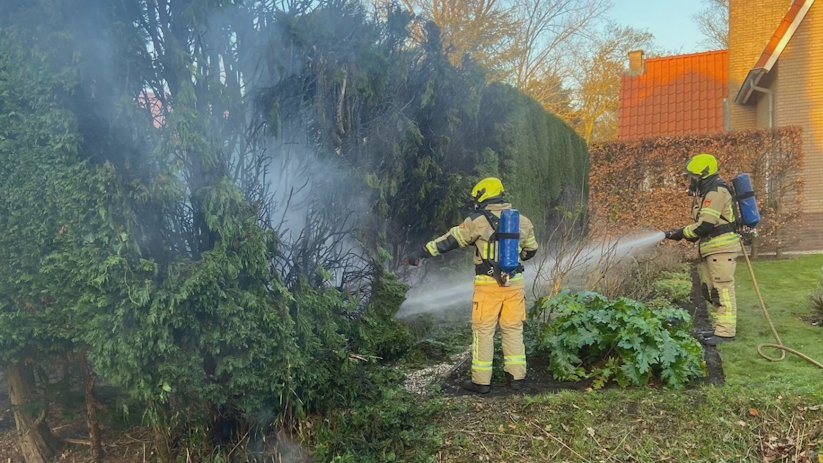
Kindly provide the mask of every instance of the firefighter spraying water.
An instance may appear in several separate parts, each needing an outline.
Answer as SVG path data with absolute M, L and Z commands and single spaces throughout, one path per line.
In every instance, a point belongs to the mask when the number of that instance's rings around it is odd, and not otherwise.
M 689 193 L 692 198 L 691 215 L 693 222 L 684 227 L 666 232 L 665 238 L 677 241 L 685 239 L 691 242 L 697 242 L 700 259 L 698 269 L 703 295 L 707 302 L 712 331 L 699 334 L 704 343 L 712 345 L 733 340 L 736 334 L 737 313 L 734 277 L 737 258 L 741 248 L 738 214 L 732 190 L 719 175 L 718 163 L 713 155 L 703 153 L 693 157 L 686 166 L 686 173 L 690 181 Z
M 690 179 L 689 194 L 693 196 L 692 213 L 694 223 L 681 228 L 665 232 L 665 238 L 675 240 L 685 239 L 697 243 L 701 261 L 698 268 L 702 288 L 713 329 L 709 332 L 697 334 L 707 346 L 734 340 L 736 333 L 736 303 L 734 289 L 734 274 L 737 255 L 743 254 L 762 311 L 776 342 L 757 345 L 757 351 L 760 356 L 770 361 L 784 360 L 786 351 L 794 354 L 819 368 L 823 368 L 823 364 L 794 349 L 784 346 L 767 310 L 750 259 L 740 235 L 756 236 L 756 229 L 761 219 L 750 175 L 744 172 L 734 178 L 730 187 L 718 175 L 719 169 L 715 156 L 703 153 L 693 157 L 686 166 L 686 172 Z M 766 354 L 764 349 L 777 349 L 781 354 L 775 358 Z
M 421 259 L 435 257 L 452 250 L 469 246 L 474 248 L 475 274 L 472 319 L 472 369 L 471 380 L 464 383 L 463 388 L 469 391 L 482 394 L 490 392 L 494 346 L 493 339 L 498 322 L 501 330 L 505 370 L 509 384 L 514 390 L 523 390 L 526 373 L 526 359 L 523 338 L 523 323 L 526 317 L 524 268 L 521 262 L 533 258 L 538 247 L 531 221 L 512 207 L 505 199 L 505 190 L 501 180 L 492 177 L 483 179 L 473 187 L 471 194 L 475 209 L 461 224 L 452 228 L 445 234 L 429 242 L 421 249 L 407 258 L 409 265 L 418 265 Z

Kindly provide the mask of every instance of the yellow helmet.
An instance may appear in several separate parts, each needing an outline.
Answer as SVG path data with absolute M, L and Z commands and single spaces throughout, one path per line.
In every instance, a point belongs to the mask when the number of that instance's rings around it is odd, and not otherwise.
M 500 179 L 493 177 L 489 177 L 481 180 L 473 187 L 471 194 L 474 201 L 478 204 L 493 198 L 500 196 L 505 192 L 504 187 Z
M 710 154 L 702 153 L 693 157 L 688 163 L 686 167 L 686 172 L 704 179 L 719 172 L 716 158 Z

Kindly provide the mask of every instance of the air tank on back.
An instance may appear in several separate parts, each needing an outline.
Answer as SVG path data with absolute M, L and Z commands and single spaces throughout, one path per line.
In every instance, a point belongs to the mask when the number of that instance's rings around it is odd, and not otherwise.
M 751 178 L 748 173 L 742 173 L 733 179 L 733 187 L 735 191 L 735 200 L 737 201 L 741 217 L 742 223 L 749 228 L 755 228 L 759 223 L 761 219 L 756 200 Z
M 499 266 L 502 271 L 510 274 L 516 270 L 520 265 L 519 260 L 520 214 L 517 209 L 506 209 L 501 212 L 501 218 L 499 228 L 497 231 L 499 243 Z

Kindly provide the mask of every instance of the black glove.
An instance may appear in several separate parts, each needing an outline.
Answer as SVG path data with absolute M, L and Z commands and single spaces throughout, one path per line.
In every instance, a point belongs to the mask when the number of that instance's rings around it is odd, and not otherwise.
M 410 266 L 416 267 L 416 266 L 420 265 L 422 259 L 430 256 L 429 252 L 424 248 L 422 248 L 410 254 L 404 259 L 404 263 Z
M 671 239 L 669 240 L 679 241 L 685 238 L 683 230 L 683 228 L 680 228 L 678 229 L 677 229 L 665 232 L 665 239 Z

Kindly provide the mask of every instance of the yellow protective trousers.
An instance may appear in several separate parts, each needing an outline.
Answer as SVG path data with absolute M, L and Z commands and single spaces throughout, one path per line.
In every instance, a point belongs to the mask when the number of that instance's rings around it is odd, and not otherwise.
M 704 257 L 698 267 L 698 271 L 706 300 L 710 319 L 713 326 L 715 335 L 725 337 L 731 337 L 736 335 L 736 301 L 734 280 L 737 252 L 733 253 L 716 253 Z
M 472 323 L 473 336 L 472 349 L 472 383 L 488 386 L 491 382 L 494 347 L 493 340 L 498 321 L 501 329 L 504 362 L 504 369 L 516 380 L 524 379 L 526 375 L 526 359 L 523 338 L 523 323 L 526 316 L 525 290 L 522 281 L 503 288 L 497 284 L 476 284 L 474 293 Z

